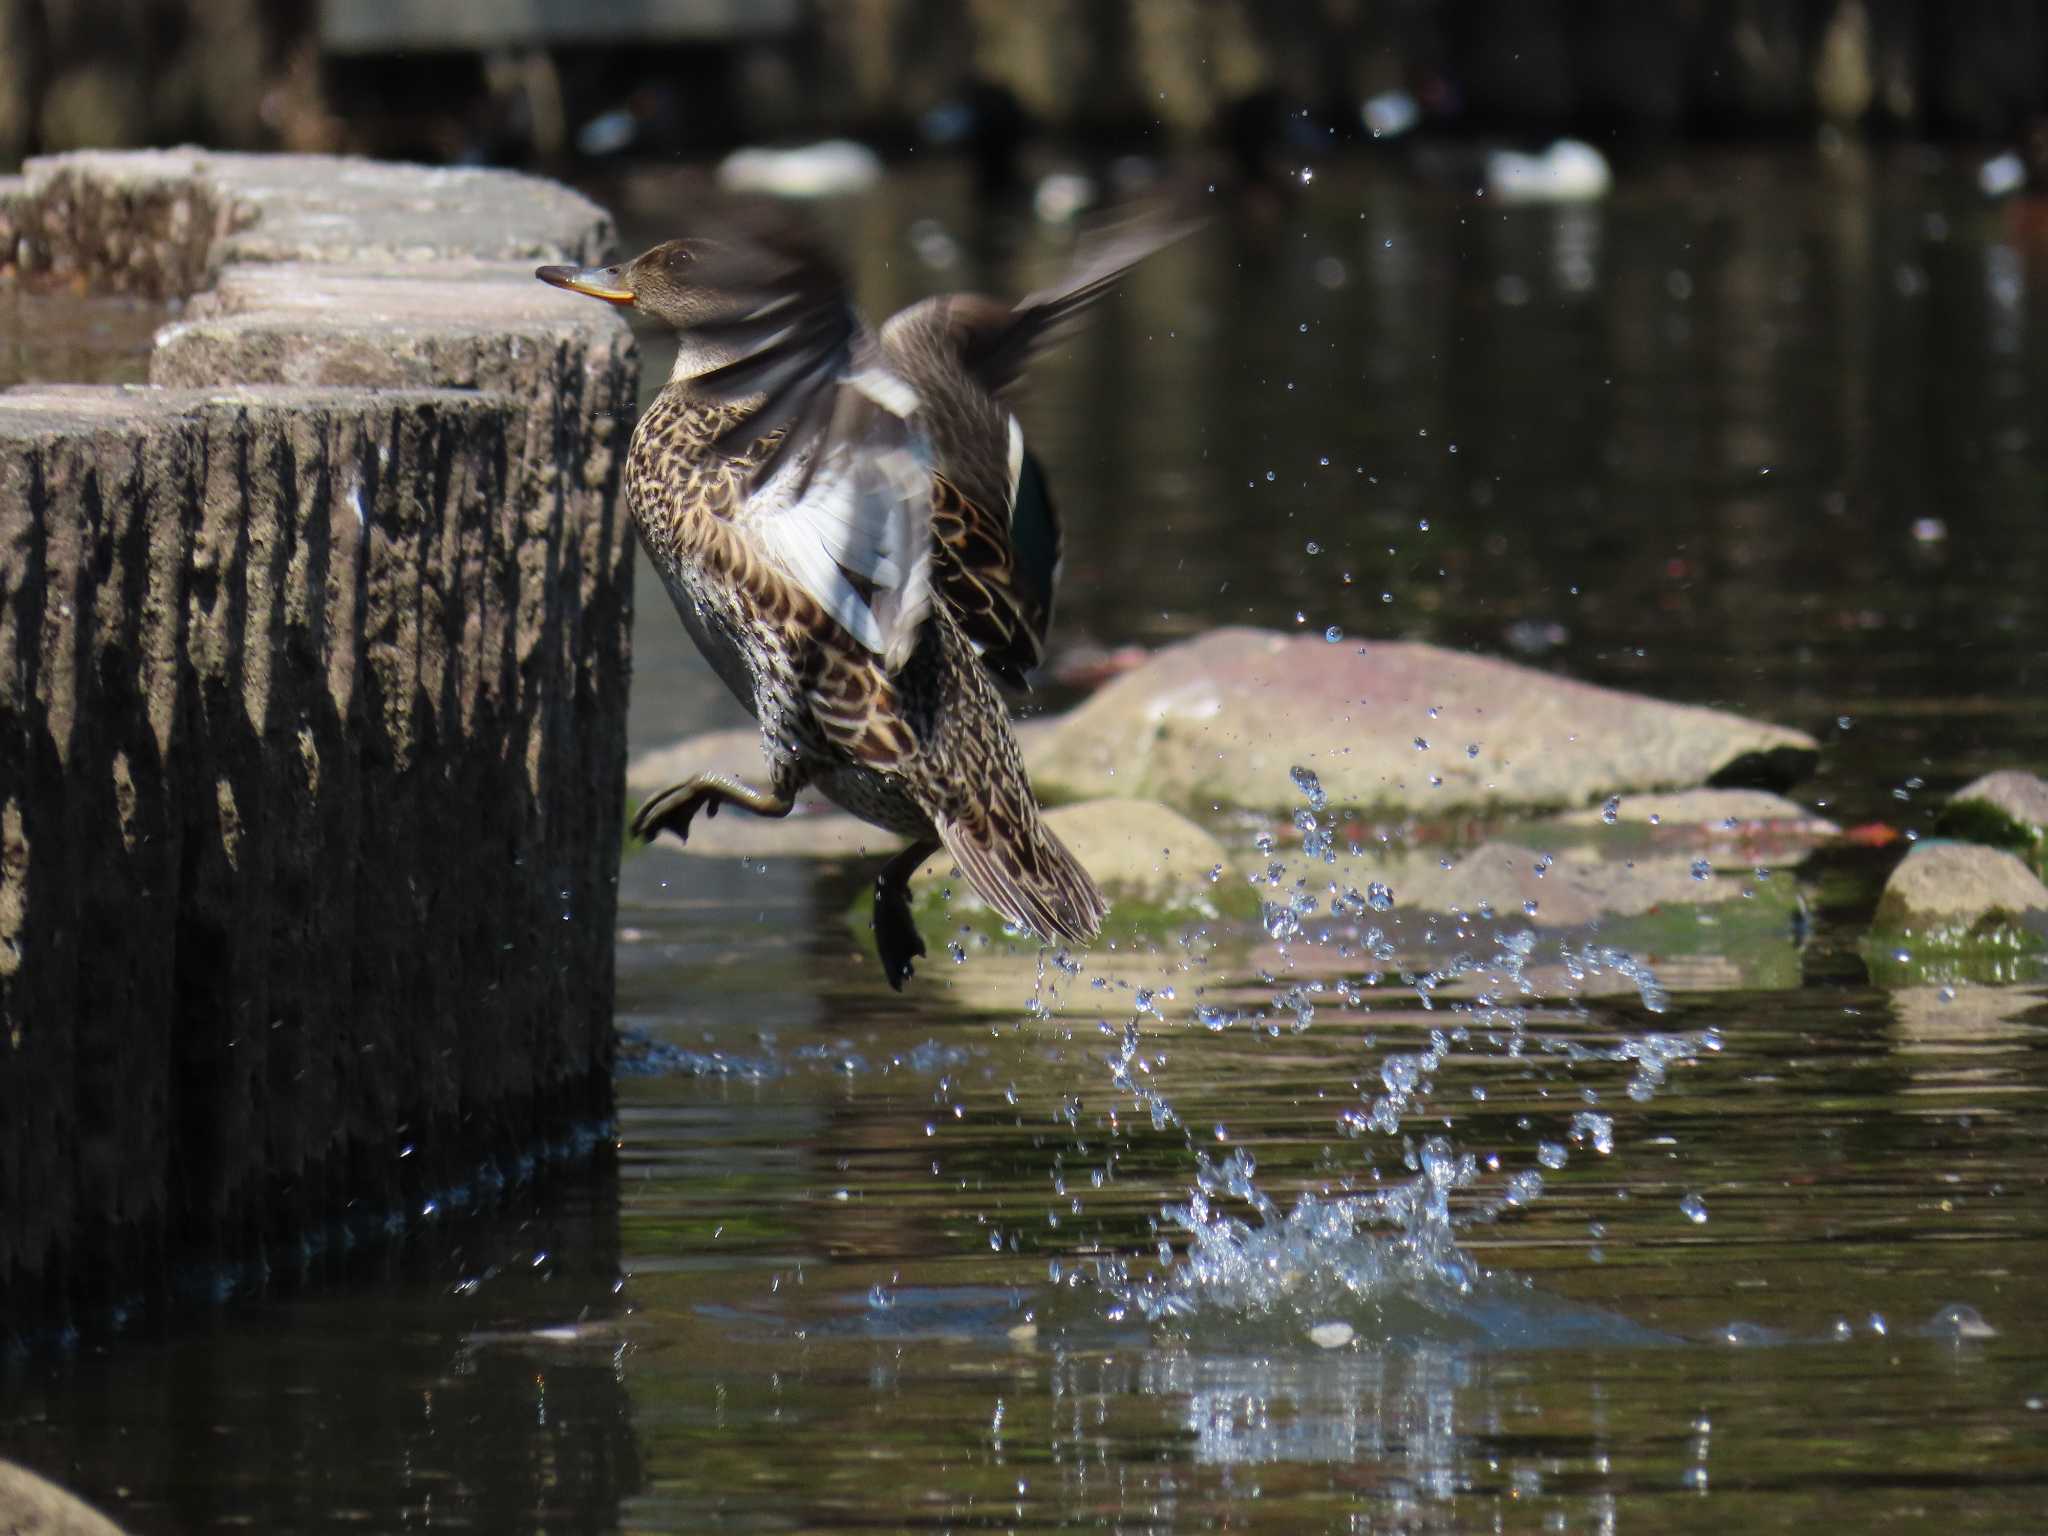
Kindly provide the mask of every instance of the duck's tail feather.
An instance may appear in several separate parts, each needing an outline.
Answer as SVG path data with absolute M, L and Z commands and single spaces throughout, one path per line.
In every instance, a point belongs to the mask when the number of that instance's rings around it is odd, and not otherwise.
M 980 898 L 1012 924 L 1030 930 L 1046 943 L 1086 944 L 1095 938 L 1108 911 L 1107 900 L 1080 862 L 1037 813 L 1036 806 L 1025 805 L 1022 816 L 977 817 L 970 820 L 936 819 L 936 828 L 945 847 Z

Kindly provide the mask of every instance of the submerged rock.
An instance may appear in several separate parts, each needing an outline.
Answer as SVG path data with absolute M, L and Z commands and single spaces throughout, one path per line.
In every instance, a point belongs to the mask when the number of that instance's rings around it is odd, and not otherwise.
M 1612 795 L 1714 784 L 1783 787 L 1811 770 L 1818 746 L 1805 734 L 1707 709 L 1646 699 L 1502 662 L 1406 641 L 1351 645 L 1230 627 L 1164 650 L 1055 723 L 1026 755 L 1034 782 L 1048 798 L 1147 797 L 1203 814 L 1222 805 L 1286 811 L 1300 803 L 1290 768 L 1312 768 L 1332 803 L 1428 817 L 1477 808 L 1577 807 Z

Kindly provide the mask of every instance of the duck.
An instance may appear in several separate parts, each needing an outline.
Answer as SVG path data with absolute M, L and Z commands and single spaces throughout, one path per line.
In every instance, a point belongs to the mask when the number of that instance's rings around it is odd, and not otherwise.
M 666 832 L 686 842 L 695 816 L 730 808 L 784 818 L 807 785 L 862 820 L 908 840 L 875 877 L 873 919 L 877 955 L 889 986 L 900 991 L 926 950 L 911 912 L 909 877 L 943 847 L 982 900 L 1008 923 L 1050 945 L 1086 945 L 1098 935 L 1109 905 L 1097 883 L 1044 820 L 1020 755 L 1005 697 L 1043 660 L 1061 551 L 1061 529 L 1038 462 L 1008 401 L 1031 359 L 1081 310 L 1112 292 L 1135 262 L 1185 230 L 1155 218 L 1129 221 L 1082 246 L 1067 278 L 1014 304 L 974 293 L 924 298 L 871 329 L 856 311 L 843 269 L 809 225 L 782 217 L 722 217 L 616 266 L 540 266 L 542 282 L 631 310 L 678 334 L 672 374 L 634 427 L 623 478 L 630 513 L 681 621 L 717 675 L 759 724 L 765 783 L 724 772 L 699 773 L 648 798 L 631 823 L 644 843 Z

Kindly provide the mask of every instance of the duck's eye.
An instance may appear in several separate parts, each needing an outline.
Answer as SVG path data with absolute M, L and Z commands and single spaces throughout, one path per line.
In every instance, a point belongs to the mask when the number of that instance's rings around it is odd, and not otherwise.
M 666 255 L 665 264 L 670 275 L 680 275 L 692 259 L 690 252 L 685 248 L 678 246 L 671 248 Z

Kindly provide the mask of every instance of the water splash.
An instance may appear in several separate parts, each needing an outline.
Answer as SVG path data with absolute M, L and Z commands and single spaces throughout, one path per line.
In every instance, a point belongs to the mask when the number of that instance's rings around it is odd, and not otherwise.
M 1259 838 L 1262 931 L 1279 950 L 1278 975 L 1259 971 L 1266 1001 L 1245 1006 L 1238 986 L 1199 988 L 1185 1010 L 1167 1008 L 1172 989 L 1139 992 L 1130 1018 L 1104 1030 L 1115 1043 L 1105 1060 L 1114 1089 L 1142 1122 L 1196 1139 L 1175 1106 L 1147 1029 L 1186 1021 L 1214 1034 L 1246 1026 L 1275 1040 L 1325 1024 L 1366 1025 L 1370 1062 L 1353 1102 L 1332 1107 L 1332 1130 L 1359 1161 L 1316 1189 L 1279 1200 L 1260 1184 L 1255 1152 L 1238 1144 L 1215 1156 L 1198 1149 L 1192 1189 L 1160 1209 L 1153 1249 L 1053 1267 L 1057 1287 L 1097 1286 L 1107 1320 L 1173 1326 L 1276 1324 L 1310 1348 L 1347 1350 L 1390 1339 L 1423 1314 L 1435 1320 L 1420 1336 L 1439 1340 L 1496 1326 L 1475 1321 L 1489 1309 L 1529 1334 L 1525 1316 L 1491 1296 L 1489 1276 L 1460 1241 L 1473 1226 L 1510 1219 L 1542 1199 L 1547 1183 L 1577 1156 L 1606 1157 L 1616 1149 L 1613 1117 L 1581 1106 L 1547 1125 L 1532 1125 L 1524 1164 L 1463 1146 L 1456 1114 L 1437 1102 L 1438 1080 L 1453 1066 L 1554 1059 L 1567 1072 L 1622 1068 L 1630 1100 L 1651 1099 L 1678 1065 L 1720 1048 L 1714 1032 L 1548 1030 L 1531 1019 L 1564 988 L 1568 1017 L 1586 1022 L 1581 996 L 1623 982 L 1644 1014 L 1666 1013 L 1670 1000 L 1650 967 L 1635 955 L 1593 942 L 1559 943 L 1541 958 L 1555 969 L 1538 979 L 1539 934 L 1527 928 L 1493 934 L 1489 948 L 1409 961 L 1381 922 L 1415 938 L 1394 913 L 1396 894 L 1376 878 L 1345 879 L 1361 849 L 1338 852 L 1332 830 L 1342 822 L 1314 771 L 1296 766 L 1290 776 L 1303 801 L 1293 816 L 1303 858 L 1292 865 L 1275 857 L 1272 839 Z M 1475 938 L 1479 930 L 1424 919 L 1421 937 L 1434 940 L 1438 928 Z M 1467 1105 L 1487 1102 L 1484 1083 L 1471 1087 Z M 1379 1041 L 1374 1010 L 1395 1026 Z M 1597 1090 L 1584 1088 L 1580 1105 L 1597 1102 Z

